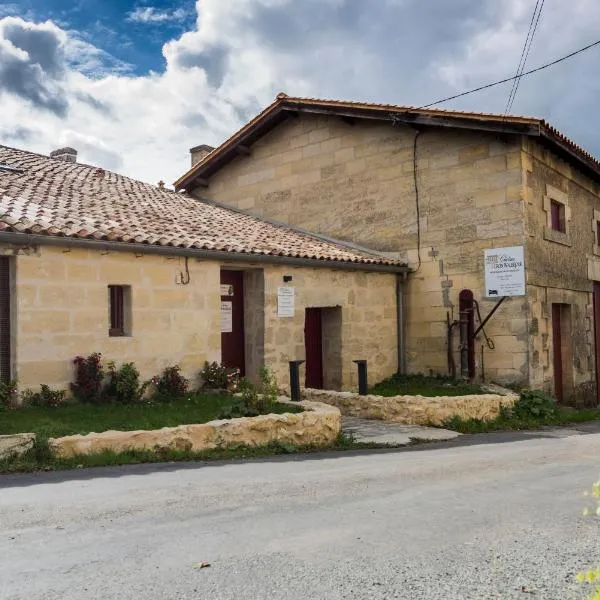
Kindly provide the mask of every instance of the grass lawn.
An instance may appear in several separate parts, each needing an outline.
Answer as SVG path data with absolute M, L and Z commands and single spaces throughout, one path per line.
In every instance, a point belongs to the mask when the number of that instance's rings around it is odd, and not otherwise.
M 56 408 L 30 407 L 0 411 L 0 435 L 27 432 L 35 433 L 42 439 L 69 435 L 112 430 L 148 430 L 187 424 L 205 423 L 215 419 L 231 404 L 233 398 L 228 396 L 193 395 L 167 403 L 144 403 L 127 405 L 119 404 L 103 405 L 81 404 L 66 404 Z M 277 413 L 294 412 L 301 412 L 302 408 L 283 404 L 275 404 L 271 412 Z
M 371 394 L 389 397 L 399 395 L 419 395 L 428 397 L 441 396 L 455 396 L 487 393 L 479 385 L 466 383 L 462 381 L 455 380 L 449 377 L 437 376 L 413 375 L 395 375 L 377 384 L 370 389 Z
M 496 431 L 536 429 L 546 426 L 558 426 L 600 420 L 600 409 L 585 409 L 577 410 L 558 407 L 554 415 L 543 418 L 518 418 L 512 415 L 501 415 L 492 420 L 484 421 L 472 419 L 468 420 L 453 418 L 444 423 L 442 427 L 463 433 L 484 433 Z

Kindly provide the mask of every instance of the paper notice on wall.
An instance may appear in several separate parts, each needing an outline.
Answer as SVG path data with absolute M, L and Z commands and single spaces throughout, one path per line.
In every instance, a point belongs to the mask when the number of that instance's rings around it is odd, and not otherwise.
M 220 284 L 220 295 L 223 296 L 233 296 L 234 294 L 234 289 L 233 285 L 227 284 Z
M 488 298 L 498 298 L 506 296 L 521 296 L 525 295 L 525 273 L 524 250 L 522 246 L 488 249 L 484 250 L 485 286 L 484 296 Z
M 295 289 L 292 287 L 278 287 L 277 304 L 277 317 L 294 317 L 295 311 Z
M 233 303 L 230 301 L 221 301 L 221 333 L 229 333 L 233 331 L 232 307 Z

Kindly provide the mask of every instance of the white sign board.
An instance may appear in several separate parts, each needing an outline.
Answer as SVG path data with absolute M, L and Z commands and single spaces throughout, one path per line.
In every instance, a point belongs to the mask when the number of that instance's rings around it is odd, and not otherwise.
M 230 301 L 221 301 L 221 333 L 229 333 L 233 331 L 232 307 L 233 303 Z
M 233 296 L 234 294 L 234 290 L 233 285 L 225 284 L 221 284 L 220 287 L 220 295 L 223 296 Z
M 277 306 L 277 317 L 293 317 L 295 313 L 295 289 L 292 287 L 278 287 Z
M 525 295 L 525 267 L 523 246 L 516 246 L 514 247 L 498 248 L 488 249 L 484 250 L 485 286 L 484 296 L 488 298 L 499 298 L 505 296 L 521 296 Z

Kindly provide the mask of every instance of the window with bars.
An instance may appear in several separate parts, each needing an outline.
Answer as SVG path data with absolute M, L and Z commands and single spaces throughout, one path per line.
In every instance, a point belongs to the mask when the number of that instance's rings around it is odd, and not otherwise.
M 108 285 L 109 303 L 109 336 L 114 337 L 119 337 L 131 335 L 129 324 L 130 324 L 130 299 L 131 295 L 130 290 L 130 286 L 118 285 Z
M 566 232 L 565 205 L 561 203 L 551 199 L 550 206 L 550 212 L 551 228 L 556 231 L 564 233 Z

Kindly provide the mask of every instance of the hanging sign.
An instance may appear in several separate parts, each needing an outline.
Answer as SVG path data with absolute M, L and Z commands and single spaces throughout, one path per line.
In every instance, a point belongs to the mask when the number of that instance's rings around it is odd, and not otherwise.
M 521 296 L 525 295 L 525 273 L 524 250 L 522 245 L 513 247 L 486 249 L 484 253 L 485 287 L 484 296 L 488 298 L 498 298 L 506 296 Z
M 278 287 L 277 304 L 277 317 L 294 317 L 295 311 L 295 289 L 292 287 Z
M 233 296 L 234 294 L 234 290 L 233 285 L 227 284 L 220 284 L 220 295 L 223 296 Z
M 233 303 L 230 301 L 221 301 L 221 333 L 229 333 L 233 331 L 232 307 Z

